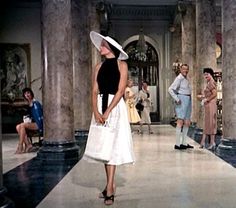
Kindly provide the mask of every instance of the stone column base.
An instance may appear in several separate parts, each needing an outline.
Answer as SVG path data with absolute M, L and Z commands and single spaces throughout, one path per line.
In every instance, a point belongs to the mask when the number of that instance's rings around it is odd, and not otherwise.
M 187 135 L 187 136 L 191 138 L 194 138 L 195 128 L 196 130 L 197 126 L 196 122 L 191 122 L 190 127 L 189 125 L 189 129 Z
M 236 139 L 228 138 L 222 138 L 221 141 L 216 150 L 216 155 L 217 155 L 222 158 L 226 160 L 230 160 L 235 162 L 234 163 L 236 162 Z
M 196 142 L 200 143 L 201 140 L 203 135 L 203 129 L 201 128 L 196 127 L 193 134 L 193 137 Z
M 87 141 L 89 130 L 75 130 L 75 137 L 76 143 L 79 147 L 80 151 L 79 154 L 79 158 L 82 158 L 84 153 L 87 142 Z
M 13 208 L 15 207 L 13 202 L 11 200 L 6 197 L 5 198 L 5 194 L 7 191 L 5 187 L 1 187 L 0 190 L 0 207 L 9 208 Z
M 59 162 L 78 161 L 79 159 L 79 147 L 77 146 L 75 141 L 67 142 L 51 142 L 45 141 L 44 140 L 43 145 L 39 150 L 37 154 L 37 159 L 43 160 L 48 162 L 52 161 L 53 162 Z

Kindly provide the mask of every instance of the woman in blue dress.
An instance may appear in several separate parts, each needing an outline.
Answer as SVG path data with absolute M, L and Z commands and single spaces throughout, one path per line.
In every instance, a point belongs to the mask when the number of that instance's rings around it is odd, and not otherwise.
M 25 88 L 22 90 L 24 99 L 26 99 L 29 105 L 29 110 L 30 116 L 24 120 L 25 121 L 21 123 L 16 126 L 16 129 L 19 135 L 19 141 L 17 149 L 15 153 L 15 154 L 19 154 L 27 152 L 31 152 L 33 149 L 33 147 L 27 136 L 27 130 L 38 130 L 41 135 L 43 132 L 43 113 L 42 106 L 38 100 L 34 99 L 34 95 L 33 91 L 29 88 Z

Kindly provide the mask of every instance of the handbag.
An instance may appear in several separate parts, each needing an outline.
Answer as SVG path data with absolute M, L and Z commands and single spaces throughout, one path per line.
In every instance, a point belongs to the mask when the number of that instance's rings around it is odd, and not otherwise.
M 29 115 L 25 115 L 24 117 L 23 115 L 23 122 L 26 123 L 31 123 L 32 121 L 32 120 Z
M 96 124 L 98 123 L 91 124 L 89 131 L 87 144 L 86 146 L 85 153 L 83 154 L 89 158 L 95 159 L 95 160 L 107 162 L 111 159 L 112 151 L 113 146 L 115 137 L 115 129 L 110 127 L 107 121 L 105 124 Z
M 143 111 L 144 107 L 144 105 L 143 105 L 141 100 L 139 101 L 138 102 L 135 106 L 138 111 Z

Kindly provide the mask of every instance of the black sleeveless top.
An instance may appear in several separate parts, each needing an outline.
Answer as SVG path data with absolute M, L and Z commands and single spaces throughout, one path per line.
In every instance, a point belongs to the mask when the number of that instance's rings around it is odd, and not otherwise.
M 101 95 L 102 93 L 102 112 L 104 113 L 107 108 L 108 102 L 108 96 L 109 94 L 113 94 L 113 95 L 118 91 L 118 87 L 120 79 L 120 72 L 118 66 L 117 59 L 115 58 L 109 58 L 111 59 L 106 59 L 102 64 L 98 72 L 97 79 L 98 86 L 100 93 Z

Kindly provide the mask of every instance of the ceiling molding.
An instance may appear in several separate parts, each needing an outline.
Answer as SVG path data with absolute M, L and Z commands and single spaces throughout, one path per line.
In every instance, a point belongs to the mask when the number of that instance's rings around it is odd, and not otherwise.
M 121 5 L 112 5 L 111 13 L 110 16 L 111 20 L 150 20 L 162 20 L 171 21 L 173 18 L 175 14 L 176 6 L 141 6 L 125 5 L 127 6 Z

